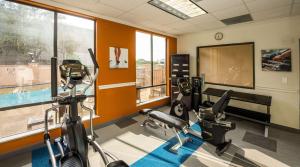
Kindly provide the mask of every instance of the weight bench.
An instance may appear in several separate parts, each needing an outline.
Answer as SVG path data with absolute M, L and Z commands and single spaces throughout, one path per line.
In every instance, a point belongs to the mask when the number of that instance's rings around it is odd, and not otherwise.
M 186 142 L 191 139 L 187 138 L 181 138 L 180 136 L 180 132 L 182 132 L 187 135 L 189 126 L 188 122 L 185 121 L 181 119 L 162 112 L 153 110 L 151 109 L 143 109 L 139 111 L 140 114 L 148 116 L 141 126 L 143 126 L 144 127 L 148 125 L 150 127 L 154 129 L 156 129 L 160 127 L 166 129 L 167 129 L 171 128 L 175 134 L 178 141 L 175 145 L 170 148 L 170 151 L 177 153 L 178 149 Z

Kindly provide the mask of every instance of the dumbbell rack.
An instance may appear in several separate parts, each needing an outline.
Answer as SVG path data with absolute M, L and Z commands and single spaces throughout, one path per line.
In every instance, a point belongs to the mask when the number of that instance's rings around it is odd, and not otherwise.
M 171 67 L 170 71 L 171 81 L 171 101 L 173 102 L 177 97 L 179 93 L 179 90 L 177 86 L 177 79 L 180 78 L 184 78 L 182 77 L 189 78 L 190 76 L 190 69 L 189 58 L 189 54 L 173 54 L 175 55 L 171 55 Z M 190 104 L 190 102 L 187 102 L 187 104 Z M 189 109 L 192 106 L 188 106 Z

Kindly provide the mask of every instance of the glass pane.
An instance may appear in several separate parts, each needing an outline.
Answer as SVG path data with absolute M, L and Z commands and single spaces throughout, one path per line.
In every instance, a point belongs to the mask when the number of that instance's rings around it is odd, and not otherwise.
M 44 118 L 45 110 L 51 107 L 51 104 L 43 104 L 45 105 L 40 105 L 20 108 L 1 111 L 0 112 L 1 116 L 0 117 L 1 126 L 0 127 L 0 138 L 28 131 L 37 129 L 45 127 L 44 126 Z M 50 112 L 48 117 L 49 125 L 50 128 L 54 126 L 60 125 L 63 119 L 63 109 L 60 109 L 57 113 L 53 111 Z M 90 108 L 94 108 L 94 97 L 89 97 L 84 101 L 84 105 Z M 89 119 L 89 111 L 85 110 L 81 110 L 80 104 L 79 107 L 79 115 L 83 116 L 83 119 Z
M 62 61 L 66 59 L 73 59 L 80 60 L 82 64 L 88 66 L 91 73 L 94 73 L 94 65 L 88 51 L 88 47 L 94 49 L 94 21 L 82 18 L 64 14 L 59 13 L 58 16 L 58 65 L 62 64 Z M 85 93 L 88 95 L 94 95 L 94 87 L 92 87 Z M 77 86 L 78 91 L 82 90 L 86 85 L 82 84 Z M 58 71 L 58 81 L 60 81 L 60 74 Z M 59 93 L 63 93 L 63 90 L 59 88 Z
M 149 88 L 139 89 L 137 91 L 137 103 L 141 103 L 146 102 L 150 100 L 156 99 L 161 97 L 165 97 L 166 95 L 166 86 L 164 85 L 162 86 L 158 86 Z
M 152 78 L 151 69 L 151 35 L 146 33 L 138 32 L 136 32 L 136 81 L 137 87 L 143 87 L 152 85 L 152 83 L 151 76 Z
M 153 39 L 153 83 L 154 85 L 158 85 L 165 84 L 166 82 L 166 75 L 165 71 L 166 67 L 165 65 L 166 57 L 166 40 L 164 37 L 156 36 L 154 34 Z
M 44 126 L 43 122 L 44 118 L 45 110 L 51 107 L 51 104 L 44 104 L 46 105 L 41 105 L 26 107 L 1 111 L 0 112 L 1 116 L 0 119 L 1 123 L 0 132 L 0 138 L 3 137 L 12 135 L 25 132 L 28 131 L 37 129 L 45 127 Z M 50 126 L 53 125 L 53 119 L 55 115 L 54 112 L 50 112 L 49 123 Z
M 50 59 L 53 55 L 54 13 L 50 11 L 12 2 L 0 0 L 0 74 L 1 78 L 0 83 L 0 108 L 11 107 L 27 104 L 38 103 L 51 100 L 50 93 Z M 32 129 L 27 126 L 27 124 L 31 119 L 38 118 L 43 118 L 44 111 L 49 105 L 41 105 L 39 106 L 0 111 L 0 120 L 3 126 L 0 129 L 0 137 L 25 131 Z M 37 126 L 33 128 L 39 128 Z
M 50 95 L 50 58 L 53 54 L 53 25 L 54 13 L 49 11 L 19 4 L 6 1 L 0 1 L 0 63 L 0 75 L 2 78 L 0 81 L 0 89 L 1 99 L 0 108 L 26 104 L 42 102 L 51 100 Z

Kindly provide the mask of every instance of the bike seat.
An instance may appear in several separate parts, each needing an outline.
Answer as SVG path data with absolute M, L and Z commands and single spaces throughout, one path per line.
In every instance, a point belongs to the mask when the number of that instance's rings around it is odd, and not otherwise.
M 129 167 L 125 162 L 121 160 L 116 160 L 118 161 L 114 161 L 108 164 L 107 167 Z

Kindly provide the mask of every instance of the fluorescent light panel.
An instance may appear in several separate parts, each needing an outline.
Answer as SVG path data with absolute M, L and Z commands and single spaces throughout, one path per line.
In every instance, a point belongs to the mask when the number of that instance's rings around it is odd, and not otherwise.
M 208 13 L 193 2 L 189 0 L 152 0 L 148 2 L 148 3 L 169 13 L 174 15 L 184 20 L 187 19 L 201 15 Z

